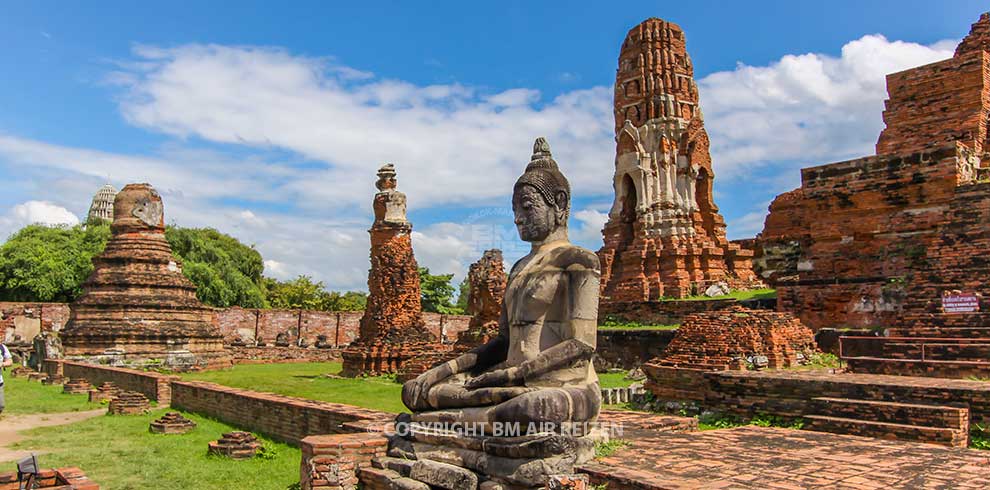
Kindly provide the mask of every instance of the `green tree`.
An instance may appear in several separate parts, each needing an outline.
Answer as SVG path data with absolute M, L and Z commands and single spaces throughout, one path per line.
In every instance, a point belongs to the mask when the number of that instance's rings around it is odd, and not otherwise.
M 183 273 L 197 286 L 197 295 L 200 300 L 209 305 L 220 307 L 238 306 L 250 308 L 261 308 L 266 306 L 264 286 L 261 275 L 264 268 L 262 255 L 251 246 L 244 245 L 236 239 L 211 228 L 185 228 L 170 226 L 166 228 L 166 238 L 169 242 L 175 255 L 183 261 Z
M 461 282 L 458 288 L 458 296 L 456 306 L 461 312 L 467 312 L 468 306 L 468 301 L 470 290 L 470 284 L 466 276 Z
M 363 311 L 367 301 L 367 294 L 359 291 L 349 291 L 344 293 L 327 291 L 322 281 L 315 281 L 309 276 L 301 275 L 294 279 L 282 282 L 272 278 L 264 278 L 268 302 L 272 308 L 295 309 L 303 309 L 327 311 Z
M 29 225 L 11 236 L 0 248 L 0 300 L 15 301 L 46 301 L 71 302 L 81 294 L 81 285 L 93 270 L 92 258 L 102 252 L 110 235 L 110 224 L 102 220 L 95 220 L 84 225 L 66 226 Z M 261 275 L 263 263 L 260 253 L 229 236 L 212 229 L 192 229 L 169 227 L 165 233 L 174 253 L 183 263 L 183 272 L 197 287 L 197 296 L 206 304 L 221 307 L 236 305 L 246 307 L 266 307 Z
M 48 226 L 37 224 L 26 226 L 11 236 L 0 248 L 0 299 L 10 301 L 71 302 L 81 293 L 81 285 L 93 270 L 92 257 L 102 251 L 110 235 L 108 222 L 97 221 L 87 225 L 65 226 Z
M 453 274 L 432 275 L 428 268 L 420 267 L 419 271 L 421 291 L 421 303 L 423 311 L 445 314 L 459 314 L 464 311 L 452 304 L 453 299 L 456 289 L 451 284 Z
M 295 279 L 283 282 L 272 279 L 266 277 L 268 292 L 268 303 L 274 308 L 320 310 L 329 310 L 331 305 L 331 295 L 326 290 L 322 281 L 314 282 L 310 276 L 300 275 Z
M 330 292 L 330 310 L 337 311 L 363 311 L 367 303 L 367 294 L 359 291 L 349 291 L 344 293 L 334 292 Z

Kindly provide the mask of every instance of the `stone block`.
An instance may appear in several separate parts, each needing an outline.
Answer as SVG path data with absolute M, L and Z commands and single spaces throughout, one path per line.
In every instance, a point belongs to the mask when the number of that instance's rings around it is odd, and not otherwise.
M 429 460 L 418 460 L 412 466 L 410 475 L 411 479 L 448 490 L 476 490 L 478 486 L 478 475 L 462 467 Z

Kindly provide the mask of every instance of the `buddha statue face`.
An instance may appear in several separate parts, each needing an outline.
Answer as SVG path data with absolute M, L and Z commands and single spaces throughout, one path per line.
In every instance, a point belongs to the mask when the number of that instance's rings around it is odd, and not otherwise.
M 525 242 L 538 242 L 546 240 L 562 223 L 563 213 L 556 205 L 551 205 L 535 187 L 530 185 L 521 185 L 514 191 L 512 202 L 515 223 L 520 237 Z
M 542 242 L 552 238 L 566 238 L 566 227 L 569 209 L 569 200 L 570 188 L 567 180 L 559 170 L 551 154 L 549 145 L 545 139 L 541 137 L 536 139 L 532 157 L 523 174 L 517 181 L 514 187 L 512 204 L 514 213 L 514 220 L 521 239 L 528 242 Z

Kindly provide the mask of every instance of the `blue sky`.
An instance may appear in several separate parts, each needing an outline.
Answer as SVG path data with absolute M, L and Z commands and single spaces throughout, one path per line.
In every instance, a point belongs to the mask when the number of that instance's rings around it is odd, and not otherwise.
M 268 2 L 27 2 L 5 5 L 0 21 L 0 175 L 7 184 L 0 198 L 0 234 L 5 236 L 29 221 L 70 222 L 84 216 L 93 192 L 108 179 L 118 188 L 131 181 L 149 181 L 164 194 L 167 220 L 186 226 L 212 226 L 257 246 L 265 256 L 268 274 L 284 278 L 307 273 L 338 289 L 363 289 L 367 270 L 367 233 L 375 169 L 392 161 L 399 171 L 399 188 L 408 193 L 417 259 L 435 271 L 461 274 L 487 247 L 500 246 L 512 260 L 526 250 L 513 234 L 509 206 L 510 185 L 527 162 L 533 137 L 547 136 L 575 191 L 572 238 L 592 250 L 600 247 L 600 228 L 611 201 L 612 141 L 611 90 L 619 47 L 628 29 L 651 15 L 679 23 L 685 30 L 713 146 L 717 201 L 735 239 L 758 233 L 772 197 L 798 186 L 798 168 L 870 154 L 882 126 L 883 74 L 946 58 L 987 6 L 984 2 L 628 2 L 618 8 L 607 2 L 404 2 L 291 2 L 291 6 Z

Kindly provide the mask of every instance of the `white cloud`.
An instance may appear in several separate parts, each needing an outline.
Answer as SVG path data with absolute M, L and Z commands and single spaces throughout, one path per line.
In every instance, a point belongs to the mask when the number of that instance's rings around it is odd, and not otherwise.
M 266 272 L 285 279 L 306 273 L 336 289 L 365 289 L 368 267 L 368 229 L 375 171 L 384 162 L 396 163 L 400 189 L 408 194 L 410 211 L 438 208 L 431 216 L 461 206 L 499 206 L 456 223 L 418 223 L 413 240 L 417 261 L 437 273 L 455 273 L 457 281 L 486 248 L 502 248 L 509 264 L 529 250 L 517 237 L 506 202 L 513 183 L 528 161 L 534 137 L 547 136 L 576 196 L 600 203 L 574 212 L 574 240 L 598 243 L 611 199 L 614 146 L 610 87 L 594 87 L 568 92 L 547 100 L 538 91 L 522 87 L 489 94 L 481 88 L 455 84 L 425 86 L 378 77 L 361 69 L 337 64 L 330 59 L 298 56 L 277 48 L 191 45 L 168 49 L 142 46 L 107 79 L 122 91 L 120 109 L 126 119 L 137 126 L 175 137 L 170 144 L 141 156 L 59 145 L 0 133 L 0 161 L 33 187 L 30 195 L 82 213 L 108 174 L 118 188 L 128 182 L 151 182 L 164 196 L 167 221 L 187 226 L 212 226 L 257 247 L 266 260 Z M 768 66 L 739 65 L 735 70 L 712 74 L 700 80 L 701 102 L 712 139 L 720 196 L 727 200 L 746 170 L 790 160 L 812 165 L 870 153 L 880 129 L 885 74 L 950 56 L 953 42 L 926 46 L 867 36 L 844 45 L 840 58 L 814 54 L 788 56 Z M 730 221 L 733 236 L 750 236 L 762 228 L 761 210 Z M 797 171 L 787 166 L 773 186 L 791 186 Z
M 326 166 L 285 184 L 284 192 L 299 193 L 300 201 L 315 208 L 331 205 L 363 205 L 376 168 L 384 162 L 396 163 L 400 185 L 415 206 L 484 201 L 505 195 L 529 159 L 533 139 L 546 135 L 564 172 L 569 176 L 576 193 L 591 194 L 609 192 L 612 154 L 611 89 L 602 87 L 573 91 L 543 102 L 537 90 L 520 88 L 489 94 L 459 84 L 420 86 L 403 81 L 341 75 L 343 68 L 325 60 L 296 56 L 281 49 L 208 45 L 190 45 L 172 49 L 137 47 L 136 59 L 112 79 L 126 88 L 120 108 L 128 121 L 142 127 L 183 138 L 194 136 L 216 142 L 289 150 Z
M 753 211 L 745 214 L 731 221 L 727 225 L 727 231 L 730 239 L 752 238 L 763 230 L 765 220 L 768 213 L 767 211 Z
M 291 278 L 286 269 L 286 265 L 281 262 L 274 260 L 268 259 L 263 261 L 264 267 L 264 274 L 282 280 L 286 280 Z
M 65 225 L 74 225 L 79 223 L 79 218 L 65 208 L 46 201 L 40 201 L 32 200 L 14 206 L 11 211 L 11 217 L 16 220 L 24 224 Z
M 894 72 L 951 57 L 956 41 L 943 41 L 930 45 L 888 40 L 880 35 L 868 35 L 843 45 L 839 58 L 815 53 L 785 56 L 768 66 L 748 66 L 741 63 L 735 70 L 713 73 L 700 80 L 701 105 L 711 138 L 716 174 L 722 178 L 743 177 L 747 169 L 777 161 L 796 160 L 800 166 L 829 163 L 837 160 L 873 154 L 875 142 L 883 126 L 881 115 L 886 94 L 885 75 Z
M 40 224 L 49 226 L 66 225 L 70 226 L 78 224 L 80 220 L 77 216 L 62 206 L 46 201 L 31 200 L 16 205 L 9 209 L 7 213 L 0 217 L 0 239 L 5 240 L 8 236 L 24 226 L 32 224 Z
M 601 231 L 608 219 L 608 214 L 593 208 L 587 208 L 573 213 L 573 219 L 580 223 L 580 227 L 571 231 L 570 235 L 573 240 L 592 241 L 601 240 L 602 236 Z

